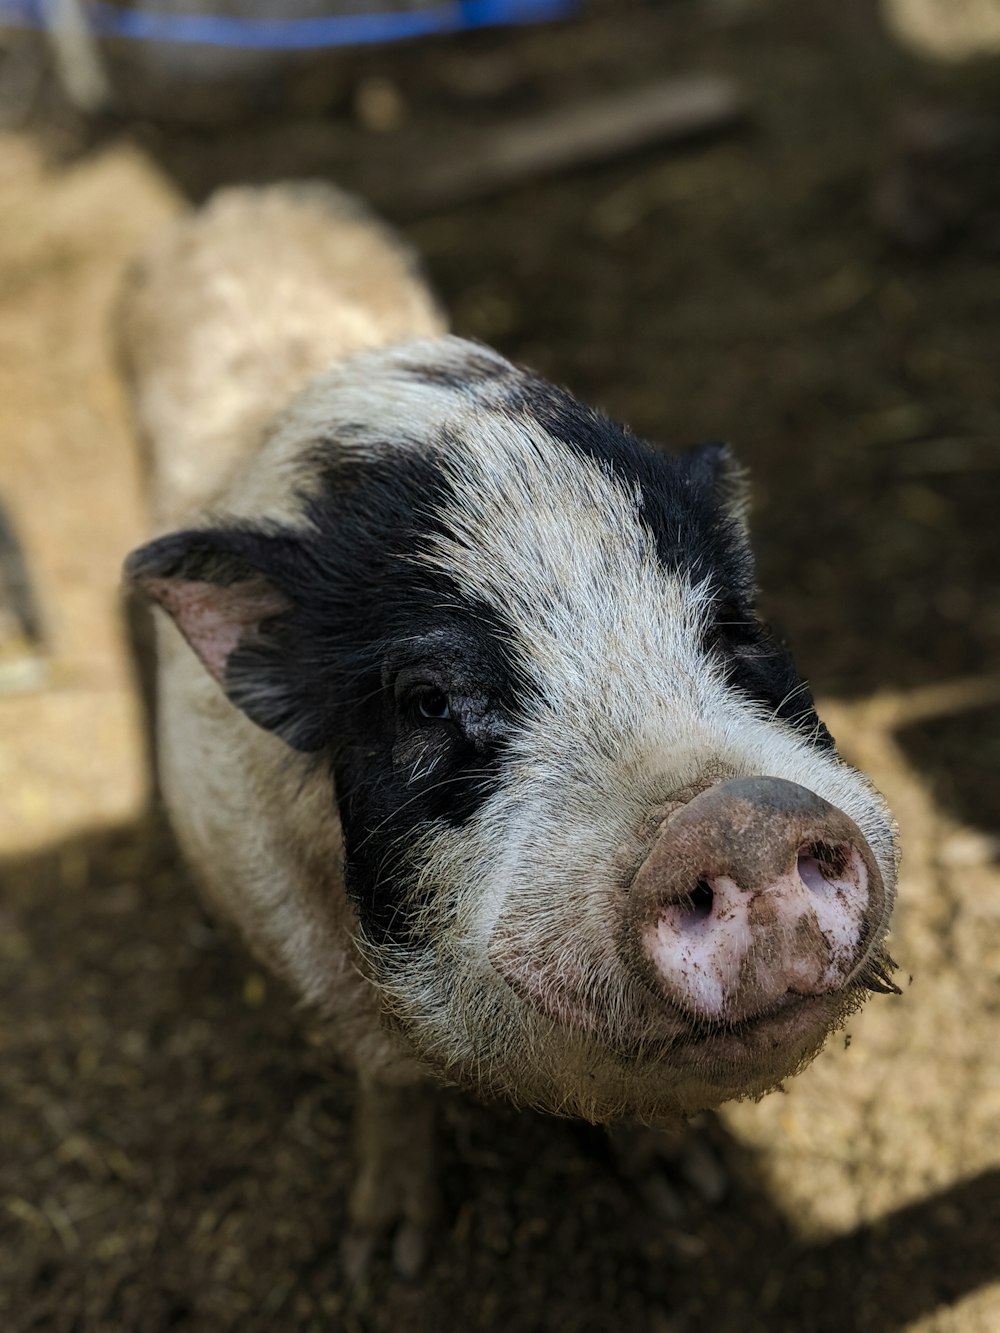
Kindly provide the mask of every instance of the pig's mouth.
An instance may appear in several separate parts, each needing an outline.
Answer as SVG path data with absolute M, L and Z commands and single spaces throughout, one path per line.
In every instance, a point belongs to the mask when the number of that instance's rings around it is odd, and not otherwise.
M 659 1058 L 673 1067 L 695 1070 L 708 1082 L 728 1082 L 740 1069 L 775 1070 L 775 1077 L 787 1077 L 817 1053 L 830 1033 L 839 1028 L 863 1005 L 871 993 L 900 994 L 900 989 L 890 979 L 896 964 L 882 946 L 875 948 L 848 984 L 840 990 L 822 994 L 804 994 L 790 989 L 765 1009 L 733 1021 L 677 1014 L 664 1037 Z M 625 1058 L 636 1058 L 641 1050 L 634 1048 Z M 642 1043 L 648 1056 L 650 1042 Z
M 807 1065 L 821 1050 L 829 1035 L 842 1027 L 863 1003 L 866 988 L 859 983 L 838 993 L 815 996 L 788 992 L 763 1011 L 734 1021 L 698 1018 L 659 1002 L 641 988 L 625 986 L 629 1001 L 621 1008 L 622 976 L 613 984 L 614 995 L 569 987 L 564 973 L 559 987 L 553 986 L 551 972 L 539 966 L 521 966 L 508 982 L 521 1001 L 552 1026 L 538 1047 L 553 1053 L 560 1068 L 574 1068 L 578 1062 L 586 1070 L 584 1089 L 589 1097 L 604 1081 L 616 1090 L 617 1116 L 624 1113 L 644 1118 L 711 1108 L 733 1098 L 762 1096 Z M 587 1104 L 586 1118 L 601 1120 L 606 1113 Z M 569 1103 L 558 1103 L 564 1113 Z
M 609 995 L 621 993 L 624 977 L 609 978 L 603 986 L 583 984 L 585 969 L 567 968 L 565 957 L 560 970 L 538 957 L 516 957 L 511 951 L 491 950 L 493 966 L 520 999 L 563 1031 L 594 1040 L 609 1048 L 622 1063 L 644 1065 L 667 1063 L 675 1067 L 697 1066 L 704 1075 L 715 1067 L 722 1076 L 753 1059 L 758 1065 L 768 1052 L 791 1054 L 782 1060 L 782 1077 L 817 1051 L 827 1035 L 861 1006 L 870 992 L 899 993 L 889 976 L 895 964 L 883 950 L 877 948 L 849 983 L 839 990 L 822 994 L 805 994 L 789 989 L 763 1009 L 733 1019 L 693 1014 L 650 994 L 647 988 L 634 989 L 625 984 L 632 1001 L 626 1005 L 627 1020 L 612 1021 Z
M 710 1072 L 713 1064 L 729 1066 L 745 1063 L 751 1055 L 756 1061 L 769 1050 L 787 1052 L 801 1042 L 818 1049 L 828 1033 L 863 1003 L 863 997 L 852 990 L 838 995 L 808 996 L 790 992 L 774 1003 L 767 1011 L 732 1022 L 701 1020 L 692 1023 L 683 1038 L 674 1038 L 669 1047 L 670 1062 L 675 1065 L 696 1064 L 704 1071 Z

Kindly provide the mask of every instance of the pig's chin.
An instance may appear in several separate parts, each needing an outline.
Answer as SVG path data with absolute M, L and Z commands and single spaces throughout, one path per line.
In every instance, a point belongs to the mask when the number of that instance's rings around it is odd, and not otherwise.
M 695 1073 L 706 1083 L 718 1085 L 727 1097 L 764 1091 L 800 1069 L 818 1054 L 830 1032 L 841 1026 L 862 1001 L 849 993 L 816 997 L 788 994 L 768 1011 L 733 1024 L 716 1023 L 692 1025 L 688 1033 L 672 1043 L 667 1057 L 673 1069 Z M 745 1079 L 745 1088 L 731 1091 L 734 1079 L 742 1073 Z
M 592 990 L 587 1000 L 577 988 L 560 987 L 546 985 L 547 969 L 525 965 L 523 958 L 517 968 L 506 966 L 504 978 L 522 1004 L 551 1025 L 548 1040 L 558 1042 L 561 1035 L 572 1044 L 582 1041 L 590 1051 L 597 1068 L 609 1063 L 619 1076 L 628 1068 L 636 1073 L 636 1100 L 631 1112 L 655 1120 L 658 1110 L 689 1112 L 712 1108 L 735 1098 L 760 1096 L 804 1067 L 819 1053 L 829 1033 L 839 1027 L 863 1003 L 863 993 L 852 986 L 835 993 L 812 997 L 789 992 L 764 1011 L 732 1021 L 715 1021 L 687 1014 L 659 998 L 654 1005 L 642 992 L 631 991 L 631 1001 L 615 1011 L 603 1007 Z M 663 1107 L 658 1107 L 657 1085 L 662 1081 Z

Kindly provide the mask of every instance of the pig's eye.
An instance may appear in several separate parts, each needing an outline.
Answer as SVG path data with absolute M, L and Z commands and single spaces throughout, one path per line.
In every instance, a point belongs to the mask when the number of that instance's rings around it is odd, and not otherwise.
M 424 719 L 438 721 L 450 720 L 452 715 L 448 698 L 444 693 L 436 689 L 428 689 L 421 692 L 415 700 L 417 713 Z

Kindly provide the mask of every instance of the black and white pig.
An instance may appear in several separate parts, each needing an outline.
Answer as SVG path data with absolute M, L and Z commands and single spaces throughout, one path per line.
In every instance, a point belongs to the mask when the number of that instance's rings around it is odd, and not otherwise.
M 352 199 L 323 186 L 228 191 L 170 231 L 130 277 L 117 327 L 150 470 L 159 536 L 128 558 L 127 581 L 159 605 L 159 760 L 163 794 L 181 846 L 215 907 L 238 923 L 255 951 L 330 1023 L 336 1049 L 358 1071 L 360 1164 L 350 1210 L 357 1244 L 396 1227 L 400 1263 L 416 1263 L 429 1217 L 430 1079 L 593 1122 L 664 1123 L 733 1098 L 760 1095 L 805 1064 L 870 991 L 890 989 L 884 940 L 896 881 L 894 824 L 870 782 L 839 759 L 789 656 L 757 618 L 743 474 L 723 445 L 665 456 L 562 391 L 483 347 L 451 336 L 406 247 Z

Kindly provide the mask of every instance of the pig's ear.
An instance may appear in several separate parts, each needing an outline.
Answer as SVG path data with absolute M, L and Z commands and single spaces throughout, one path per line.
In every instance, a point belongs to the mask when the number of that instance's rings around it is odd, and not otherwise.
M 709 443 L 688 450 L 682 457 L 691 486 L 710 498 L 709 518 L 715 546 L 715 563 L 721 587 L 726 588 L 744 607 L 752 607 L 755 601 L 755 565 L 750 540 L 748 475 L 727 444 Z
M 687 451 L 683 457 L 692 481 L 712 490 L 723 509 L 733 522 L 746 534 L 750 505 L 749 475 L 746 468 L 738 461 L 729 445 L 724 443 L 710 443 L 697 446 Z
M 162 607 L 170 615 L 201 662 L 233 702 L 257 724 L 276 733 L 297 749 L 314 750 L 323 743 L 306 702 L 307 682 L 295 668 L 295 602 L 289 591 L 305 553 L 293 534 L 281 535 L 236 528 L 199 530 L 171 534 L 139 548 L 128 557 L 123 570 L 127 583 Z

